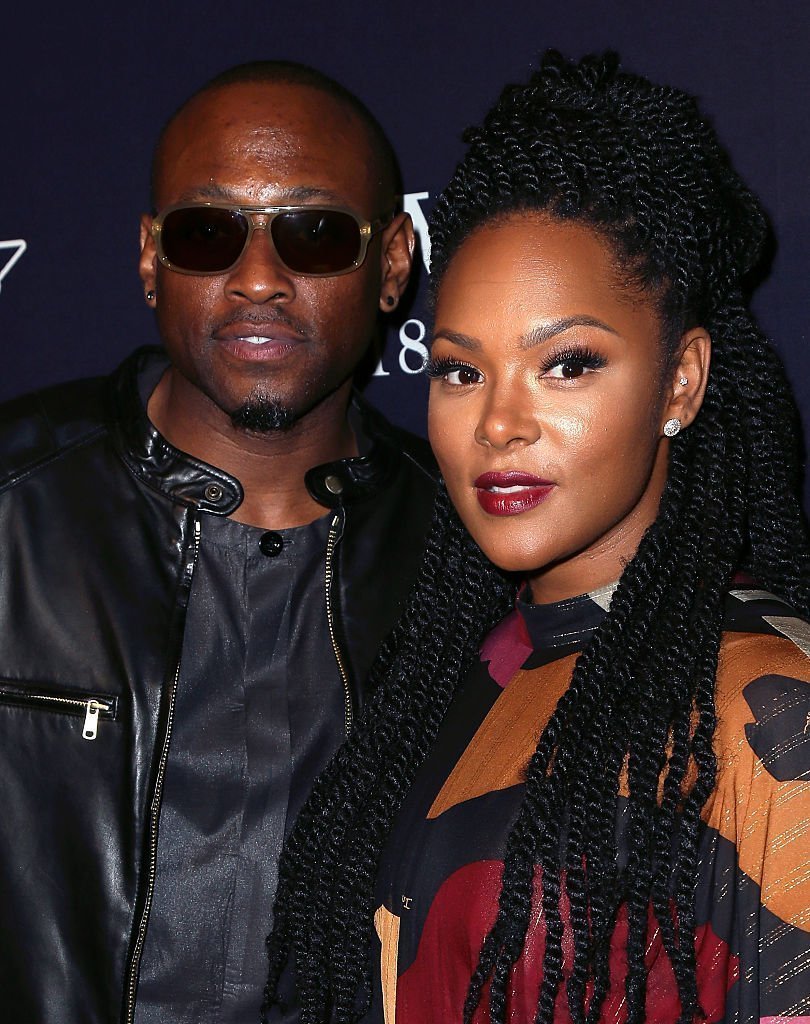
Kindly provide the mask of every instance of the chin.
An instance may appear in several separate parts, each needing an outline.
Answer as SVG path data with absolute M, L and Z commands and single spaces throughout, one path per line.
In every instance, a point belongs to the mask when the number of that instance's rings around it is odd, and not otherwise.
M 505 550 L 501 545 L 488 543 L 485 539 L 476 536 L 474 532 L 470 531 L 474 539 L 486 557 L 497 567 L 506 572 L 524 574 L 536 571 L 545 564 L 545 560 L 530 553 L 511 549 Z
M 260 433 L 283 432 L 291 429 L 300 417 L 300 414 L 289 405 L 276 398 L 267 397 L 252 397 L 230 413 L 232 425 L 236 429 L 251 433 Z

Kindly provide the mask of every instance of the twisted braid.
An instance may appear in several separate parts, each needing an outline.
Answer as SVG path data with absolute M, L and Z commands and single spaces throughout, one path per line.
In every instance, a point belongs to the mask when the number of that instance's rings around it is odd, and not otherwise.
M 669 472 L 658 515 L 620 579 L 609 612 L 576 662 L 570 685 L 543 731 L 526 772 L 525 794 L 507 840 L 497 914 L 470 981 L 464 1014 L 469 1022 L 487 991 L 492 1021 L 506 1021 L 513 969 L 523 951 L 540 880 L 546 937 L 536 1021 L 551 1024 L 563 988 L 574 1024 L 596 1024 L 609 986 L 609 950 L 620 912 L 627 916 L 625 997 L 630 1024 L 643 1021 L 646 991 L 645 951 L 652 913 L 676 976 L 684 1024 L 698 1011 L 694 942 L 694 895 L 701 810 L 715 783 L 715 683 L 725 595 L 736 570 L 745 570 L 804 614 L 810 612 L 810 549 L 797 492 L 800 467 L 796 410 L 776 355 L 761 334 L 745 304 L 746 281 L 759 259 L 768 226 L 759 204 L 734 172 L 712 128 L 689 96 L 619 70 L 616 56 L 589 57 L 575 64 L 550 51 L 526 85 L 509 85 L 481 125 L 466 132 L 468 151 L 436 205 L 431 226 L 433 292 L 463 241 L 481 225 L 527 210 L 588 225 L 610 243 L 622 284 L 652 298 L 661 314 L 663 362 L 671 361 L 685 329 L 702 323 L 713 338 L 712 372 L 697 421 L 671 442 Z M 379 655 L 370 680 L 371 697 L 354 733 L 316 785 L 285 849 L 270 955 L 269 1001 L 275 1000 L 282 967 L 294 951 L 305 1022 L 357 1020 L 369 1003 L 368 955 L 375 869 L 389 828 L 483 633 L 507 608 L 511 591 L 473 545 L 441 494 L 421 576 L 403 619 Z M 563 934 L 566 915 L 573 934 L 573 962 L 564 983 Z M 625 855 L 618 854 L 617 819 L 625 813 Z
M 436 500 L 431 531 L 418 580 L 401 620 L 381 649 L 368 681 L 370 697 L 350 737 L 323 772 L 297 820 L 281 858 L 274 928 L 268 940 L 269 971 L 266 1004 L 279 1000 L 279 981 L 293 948 L 303 1024 L 324 1020 L 349 1021 L 360 1017 L 369 1003 L 367 957 L 377 859 L 393 818 L 433 740 L 450 699 L 473 660 L 482 637 L 511 607 L 515 591 L 482 555 L 458 519 L 443 488 Z M 328 913 L 312 912 L 313 907 L 330 908 Z

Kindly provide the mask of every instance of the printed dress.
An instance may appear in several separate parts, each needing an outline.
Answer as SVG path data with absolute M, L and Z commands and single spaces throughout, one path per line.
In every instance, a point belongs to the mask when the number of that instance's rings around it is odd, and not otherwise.
M 534 606 L 523 603 L 486 638 L 478 663 L 451 708 L 433 750 L 398 818 L 381 862 L 375 920 L 380 958 L 372 1019 L 389 1024 L 450 1024 L 461 1021 L 464 1000 L 484 937 L 495 918 L 506 838 L 522 797 L 524 771 L 540 733 L 569 682 L 576 658 L 604 616 L 614 588 L 552 605 Z M 728 596 L 716 691 L 718 779 L 704 810 L 696 893 L 698 990 L 706 1021 L 740 1024 L 810 1021 L 810 627 L 777 598 L 743 584 Z M 512 976 L 508 1020 L 528 1024 L 534 1020 L 542 968 L 543 924 L 539 916 Z M 680 1009 L 674 975 L 652 920 L 646 955 L 649 976 L 645 1019 L 652 1024 L 677 1021 Z M 620 915 L 611 951 L 611 987 L 601 1018 L 607 1024 L 625 1020 Z M 565 994 L 560 990 L 556 1020 L 570 1022 Z M 486 995 L 477 1009 L 476 1022 L 488 1021 Z

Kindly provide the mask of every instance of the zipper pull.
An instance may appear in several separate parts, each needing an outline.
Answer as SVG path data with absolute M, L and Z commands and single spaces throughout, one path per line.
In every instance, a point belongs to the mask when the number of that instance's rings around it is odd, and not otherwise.
M 92 699 L 87 701 L 87 707 L 82 734 L 84 739 L 89 740 L 94 740 L 97 735 L 99 712 L 103 705 Z

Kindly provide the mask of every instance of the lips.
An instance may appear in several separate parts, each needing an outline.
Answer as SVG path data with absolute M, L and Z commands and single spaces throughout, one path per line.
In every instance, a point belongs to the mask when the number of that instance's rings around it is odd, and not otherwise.
M 213 335 L 214 340 L 228 353 L 238 359 L 248 361 L 265 361 L 283 358 L 305 341 L 304 336 L 286 324 L 276 321 L 257 322 L 251 321 L 243 321 L 230 324 L 215 331 Z
M 481 475 L 474 481 L 477 499 L 483 510 L 490 515 L 499 516 L 517 515 L 535 508 L 550 495 L 556 484 L 552 482 L 521 471 L 508 471 L 504 472 L 488 472 Z

